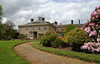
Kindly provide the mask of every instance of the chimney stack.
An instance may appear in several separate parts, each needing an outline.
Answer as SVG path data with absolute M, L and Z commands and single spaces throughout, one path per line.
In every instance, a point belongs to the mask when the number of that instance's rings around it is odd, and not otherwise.
M 57 25 L 57 22 L 55 20 L 54 24 Z
M 79 23 L 80 25 L 80 21 L 79 19 Z
M 31 19 L 31 22 L 34 22 L 34 19 Z
M 73 24 L 73 20 L 71 20 L 71 24 Z
M 54 25 L 54 23 L 51 24 Z
M 59 24 L 62 25 L 62 23 Z
M 45 21 L 45 18 L 42 18 L 42 21 Z

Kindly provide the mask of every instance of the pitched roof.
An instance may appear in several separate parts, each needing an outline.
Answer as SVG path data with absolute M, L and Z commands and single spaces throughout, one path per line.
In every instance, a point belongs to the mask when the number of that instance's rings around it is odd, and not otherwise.
M 63 28 L 67 26 L 69 24 L 65 25 L 56 25 L 54 26 L 58 28 L 62 27 L 63 27 Z M 72 24 L 75 25 L 77 27 L 81 27 L 85 24 Z
M 32 26 L 43 25 L 51 25 L 51 23 L 47 21 L 33 21 L 35 22 L 30 22 L 26 24 L 22 25 L 18 25 L 21 26 Z

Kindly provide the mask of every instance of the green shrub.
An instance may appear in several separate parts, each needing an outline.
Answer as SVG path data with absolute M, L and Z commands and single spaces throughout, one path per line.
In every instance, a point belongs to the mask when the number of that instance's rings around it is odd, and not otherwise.
M 52 32 L 48 37 L 50 41 L 50 42 L 54 42 L 55 40 L 58 36 L 59 35 L 55 32 Z
M 51 46 L 51 42 L 54 42 L 58 35 L 56 32 L 51 32 L 53 33 L 43 36 L 41 36 L 40 43 L 44 46 L 49 47 L 47 46 Z
M 47 36 L 42 36 L 40 40 L 40 43 L 44 46 L 48 47 L 51 46 L 50 40 L 49 40 Z
M 54 48 L 59 47 L 65 47 L 65 45 L 66 45 L 64 41 L 59 38 L 56 38 L 54 42 L 51 42 L 52 47 L 56 47 Z
M 80 29 L 81 28 L 76 28 L 68 32 L 65 36 L 65 42 L 68 44 L 70 44 L 74 47 L 71 49 L 76 51 L 77 49 L 79 52 L 80 48 L 80 45 L 81 47 L 84 43 L 92 41 L 91 40 L 91 39 L 85 31 Z

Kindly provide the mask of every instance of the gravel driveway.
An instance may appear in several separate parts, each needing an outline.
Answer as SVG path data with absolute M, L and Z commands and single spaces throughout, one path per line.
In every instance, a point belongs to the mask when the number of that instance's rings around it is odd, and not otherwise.
M 66 57 L 57 55 L 56 54 L 52 54 L 47 52 L 41 51 L 37 49 L 33 48 L 30 44 L 33 42 L 29 42 L 27 43 L 21 44 L 14 47 L 14 51 L 20 56 L 27 60 L 28 61 L 32 64 L 98 64 L 96 63 L 88 62 L 73 58 Z

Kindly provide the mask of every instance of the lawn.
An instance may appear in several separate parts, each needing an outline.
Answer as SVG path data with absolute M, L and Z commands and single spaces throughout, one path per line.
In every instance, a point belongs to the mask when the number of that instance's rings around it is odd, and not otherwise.
M 79 60 L 84 60 L 89 62 L 93 62 L 100 63 L 100 55 L 94 55 L 83 53 L 82 53 L 71 51 L 64 50 L 58 49 L 47 47 L 45 47 L 38 44 L 40 43 L 33 43 L 32 46 L 43 51 L 46 51 L 47 52 L 56 54 L 69 57 L 76 58 L 81 59 Z
M 13 47 L 17 44 L 27 42 L 29 41 L 0 41 L 0 64 L 31 64 L 25 60 L 17 55 L 13 50 Z

